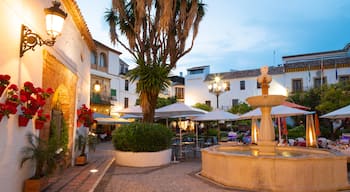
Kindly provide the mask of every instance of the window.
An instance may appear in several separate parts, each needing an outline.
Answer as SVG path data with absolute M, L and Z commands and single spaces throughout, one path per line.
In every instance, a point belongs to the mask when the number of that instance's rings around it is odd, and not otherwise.
M 349 81 L 350 80 L 350 76 L 348 75 L 344 75 L 346 76 L 339 76 L 339 82 L 340 82 L 344 83 Z
M 314 87 L 321 87 L 322 85 L 327 83 L 327 81 L 326 77 L 323 77 L 323 81 L 321 83 L 321 78 L 314 78 Z
M 292 82 L 292 91 L 293 93 L 298 92 L 304 91 L 303 90 L 302 79 L 293 79 Z
M 120 67 L 120 74 L 121 74 L 125 75 L 128 71 L 128 66 L 123 64 L 121 64 Z
M 128 108 L 128 98 L 124 98 L 124 108 Z
M 205 103 L 207 106 L 211 107 L 211 101 L 210 100 L 206 100 Z
M 177 99 L 184 99 L 184 88 L 180 87 L 175 87 L 175 95 Z
M 245 81 L 243 80 L 244 81 L 240 81 L 240 90 L 245 90 Z
M 96 65 L 97 63 L 97 56 L 95 52 L 91 52 L 90 57 L 91 62 L 90 60 L 91 64 L 92 64 Z
M 117 92 L 117 90 L 115 89 L 111 89 L 111 96 L 116 96 Z
M 257 80 L 257 89 L 261 89 L 261 85 Z
M 127 80 L 125 80 L 125 91 L 128 91 L 129 89 L 129 81 Z
M 110 91 L 111 95 L 109 96 L 111 96 L 111 100 L 117 101 L 117 90 L 115 89 L 111 89 Z
M 202 74 L 203 73 L 203 69 L 199 69 L 195 70 L 191 70 L 189 71 L 190 75 L 195 74 Z
M 100 53 L 99 64 L 100 67 L 106 67 L 106 55 L 104 53 Z
M 226 86 L 225 91 L 230 91 L 230 82 L 225 82 Z
M 235 106 L 239 104 L 238 100 L 239 101 L 240 100 L 236 99 L 232 99 L 232 106 Z

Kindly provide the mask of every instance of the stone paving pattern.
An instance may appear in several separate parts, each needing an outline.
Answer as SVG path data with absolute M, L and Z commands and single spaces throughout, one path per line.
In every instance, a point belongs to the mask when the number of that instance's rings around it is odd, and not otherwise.
M 97 146 L 96 152 L 90 153 L 89 162 L 86 166 L 75 166 L 67 169 L 58 175 L 49 179 L 49 186 L 43 191 L 48 192 L 133 192 L 240 192 L 244 192 L 242 190 L 238 190 L 215 184 L 197 175 L 201 168 L 201 161 L 199 156 L 189 156 L 182 160 L 181 162 L 159 167 L 143 168 L 136 168 L 120 166 L 114 163 L 113 149 L 111 142 L 101 143 Z M 98 173 L 91 173 L 90 169 L 98 169 Z
M 98 145 L 98 149 L 94 152 L 89 153 L 89 159 L 87 164 L 83 166 L 75 166 L 71 167 L 56 175 L 49 178 L 49 184 L 43 192 L 84 192 L 93 191 L 93 190 L 111 165 L 114 160 L 113 152 L 108 149 L 111 149 L 111 143 L 102 143 Z M 99 171 L 95 173 L 89 172 L 92 169 L 96 169 Z

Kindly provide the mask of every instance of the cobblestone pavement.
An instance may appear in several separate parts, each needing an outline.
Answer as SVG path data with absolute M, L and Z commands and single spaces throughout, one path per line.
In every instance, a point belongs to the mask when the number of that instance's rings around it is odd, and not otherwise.
M 216 185 L 215 185 L 205 180 L 200 178 L 195 174 L 199 172 L 201 165 L 199 158 L 182 162 L 161 167 L 145 168 L 139 168 L 123 167 L 113 164 L 107 172 L 95 190 L 95 192 L 167 192 L 229 192 L 238 191 Z
M 49 178 L 49 185 L 45 188 L 44 192 L 85 192 L 92 191 L 97 185 L 114 160 L 113 152 L 109 149 L 112 149 L 112 145 L 109 141 L 109 143 L 102 143 L 98 144 L 95 152 L 90 152 L 87 165 L 81 166 L 76 166 L 70 167 L 64 170 Z M 93 169 L 99 170 L 97 171 L 99 172 L 93 173 L 89 171 Z

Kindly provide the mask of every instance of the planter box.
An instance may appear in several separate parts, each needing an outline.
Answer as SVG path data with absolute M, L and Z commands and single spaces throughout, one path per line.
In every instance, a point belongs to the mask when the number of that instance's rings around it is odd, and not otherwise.
M 24 186 L 24 190 L 22 191 L 27 192 L 39 192 L 46 188 L 46 187 L 48 184 L 48 178 L 44 177 L 45 178 L 35 179 L 29 179 L 25 180 Z
M 166 165 L 170 163 L 171 161 L 171 156 L 172 150 L 170 149 L 169 149 L 157 152 L 127 152 L 115 150 L 115 160 L 118 165 L 134 167 L 149 167 Z
M 82 166 L 86 164 L 87 164 L 87 160 L 86 156 L 79 156 L 77 157 L 76 157 L 75 161 L 75 165 Z

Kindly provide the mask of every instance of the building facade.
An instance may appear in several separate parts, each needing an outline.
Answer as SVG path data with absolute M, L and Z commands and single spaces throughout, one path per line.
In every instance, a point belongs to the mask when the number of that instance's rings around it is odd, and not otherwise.
M 96 51 L 91 52 L 91 70 L 90 101 L 91 107 L 95 112 L 108 115 L 115 116 L 120 115 L 116 112 L 124 108 L 135 105 L 138 96 L 136 93 L 136 84 L 129 81 L 125 76 L 128 71 L 129 65 L 119 58 L 121 52 L 113 49 L 95 40 L 96 46 Z
M 286 56 L 282 57 L 283 65 L 269 67 L 269 73 L 272 77 L 272 82 L 270 83 L 269 94 L 287 95 L 300 91 L 304 91 L 314 87 L 318 87 L 324 84 L 332 84 L 344 81 L 349 81 L 350 77 L 350 45 L 348 44 L 343 49 L 339 50 L 323 52 Z M 205 103 L 215 108 L 219 100 L 219 108 L 227 110 L 234 105 L 245 101 L 247 97 L 261 95 L 261 88 L 257 82 L 257 78 L 260 74 L 260 69 L 246 70 L 211 74 L 209 66 L 202 66 L 187 69 L 187 74 L 185 77 L 185 103 L 192 106 L 196 103 Z M 221 81 L 225 82 L 228 87 L 226 91 L 221 92 L 218 96 L 210 92 L 208 86 L 216 77 L 219 77 Z
M 60 111 L 59 115 L 63 118 L 68 128 L 68 145 L 69 161 L 73 162 L 74 152 L 74 145 L 76 129 L 77 109 L 83 104 L 89 105 L 90 101 L 90 51 L 95 50 L 95 44 L 83 18 L 75 1 L 67 0 L 60 0 L 61 4 L 60 8 L 67 14 L 63 24 L 63 28 L 61 34 L 56 38 L 56 42 L 51 46 L 44 45 L 40 46 L 35 46 L 33 50 L 29 49 L 20 55 L 21 45 L 22 25 L 27 26 L 32 32 L 40 36 L 44 40 L 51 38 L 47 35 L 44 9 L 52 6 L 52 0 L 34 0 L 30 1 L 14 0 L 5 0 L 0 2 L 0 43 L 5 46 L 0 47 L 1 54 L 0 57 L 0 74 L 8 74 L 11 78 L 9 83 L 18 85 L 19 89 L 23 87 L 24 82 L 31 81 L 35 87 L 52 88 L 54 91 L 53 95 L 47 99 L 44 108 L 44 112 L 56 117 L 53 111 Z M 31 119 L 26 126 L 18 126 L 19 111 L 15 114 L 3 118 L 0 123 L 0 179 L 1 191 L 22 191 L 24 180 L 33 176 L 35 166 L 33 163 L 27 162 L 20 168 L 23 147 L 28 145 L 26 134 L 29 132 L 46 139 L 49 137 L 50 125 L 48 121 L 41 130 L 36 130 L 34 126 L 34 119 Z M 0 98 L 1 103 L 5 102 L 6 92 Z
M 184 81 L 184 77 L 180 76 L 171 76 L 169 77 L 170 81 L 171 82 L 169 87 L 161 92 L 159 95 L 159 97 L 164 98 L 168 98 L 175 97 L 178 103 L 179 102 L 184 102 L 184 87 L 185 89 Z

